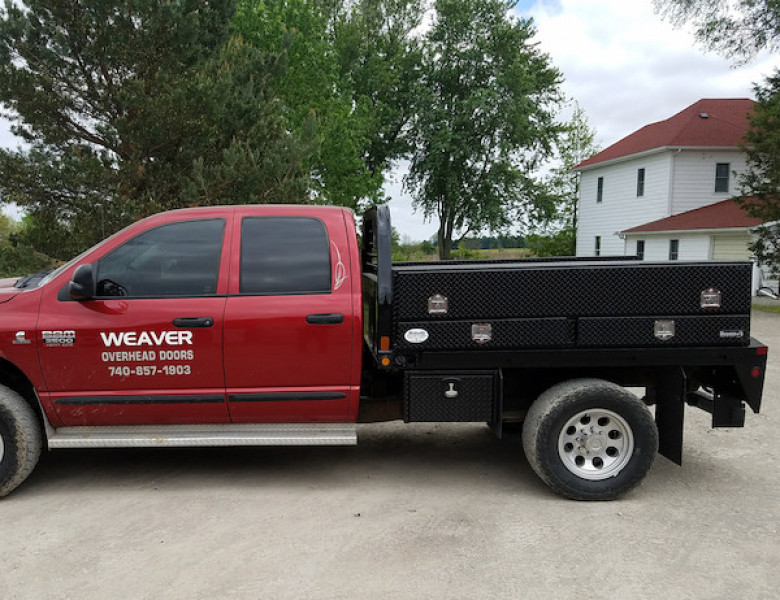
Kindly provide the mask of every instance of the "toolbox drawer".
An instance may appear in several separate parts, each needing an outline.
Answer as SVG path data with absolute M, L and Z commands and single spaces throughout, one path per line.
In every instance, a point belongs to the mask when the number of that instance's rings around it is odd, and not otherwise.
M 493 350 L 500 349 L 572 347 L 575 343 L 575 319 L 562 318 L 547 318 L 461 321 L 433 321 L 401 322 L 397 324 L 394 340 L 394 347 L 404 350 Z M 488 326 L 490 333 L 489 341 L 478 342 L 474 340 L 473 330 L 475 326 Z M 404 334 L 411 330 L 421 330 L 427 334 L 425 341 L 417 343 L 408 341 Z
M 404 404 L 404 421 L 409 422 L 492 422 L 499 388 L 497 371 L 459 371 L 423 372 L 407 371 L 405 375 Z
M 746 315 L 713 315 L 711 316 L 696 316 L 668 317 L 580 318 L 579 324 L 578 344 L 583 347 L 610 347 L 625 346 L 638 347 L 661 346 L 747 346 L 750 341 L 750 317 Z

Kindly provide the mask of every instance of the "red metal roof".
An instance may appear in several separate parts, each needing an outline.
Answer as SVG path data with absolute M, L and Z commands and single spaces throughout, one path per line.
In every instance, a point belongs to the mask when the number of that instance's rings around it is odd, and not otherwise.
M 744 228 L 752 227 L 762 223 L 762 219 L 749 216 L 741 207 L 731 200 L 726 200 L 717 203 L 682 213 L 625 230 L 624 233 L 656 232 L 711 229 Z
M 754 100 L 744 99 L 702 99 L 666 120 L 650 124 L 624 138 L 576 166 L 575 170 L 612 160 L 638 153 L 664 147 L 738 147 L 749 127 L 747 116 L 753 111 Z

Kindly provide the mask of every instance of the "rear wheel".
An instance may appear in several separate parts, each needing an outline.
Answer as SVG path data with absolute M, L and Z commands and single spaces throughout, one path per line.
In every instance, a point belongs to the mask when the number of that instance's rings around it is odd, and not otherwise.
M 523 444 L 527 459 L 538 476 L 556 492 L 571 499 L 584 500 L 612 500 L 624 494 L 642 481 L 652 465 L 658 448 L 658 433 L 651 414 L 643 402 L 627 390 L 613 383 L 596 379 L 577 379 L 557 384 L 542 394 L 531 406 L 523 427 Z
M 37 463 L 40 456 L 43 441 L 40 424 L 33 410 L 20 395 L 8 388 L 0 386 L 0 497 L 5 496 L 21 484 L 29 475 Z

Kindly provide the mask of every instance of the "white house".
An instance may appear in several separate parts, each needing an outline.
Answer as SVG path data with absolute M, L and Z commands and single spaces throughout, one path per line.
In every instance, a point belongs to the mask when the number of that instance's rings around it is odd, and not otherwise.
M 576 252 L 578 256 L 629 255 L 639 254 L 651 260 L 703 260 L 723 258 L 748 258 L 749 227 L 756 224 L 743 220 L 748 217 L 727 200 L 738 193 L 738 176 L 746 169 L 746 155 L 739 147 L 749 126 L 747 117 L 755 104 L 751 99 L 702 99 L 667 120 L 647 125 L 574 167 L 581 175 Z M 705 216 L 709 227 L 694 227 L 691 223 Z M 711 213 L 695 211 L 709 205 L 721 205 Z M 686 213 L 691 215 L 678 223 L 667 218 Z M 641 229 L 650 225 L 654 229 Z

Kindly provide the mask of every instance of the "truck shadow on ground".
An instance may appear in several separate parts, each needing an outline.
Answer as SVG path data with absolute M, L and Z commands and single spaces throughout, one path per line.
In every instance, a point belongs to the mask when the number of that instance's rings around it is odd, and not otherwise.
M 110 488 L 144 486 L 187 489 L 223 487 L 230 488 L 276 485 L 312 487 L 337 483 L 341 485 L 367 477 L 397 484 L 407 480 L 416 484 L 440 485 L 448 480 L 478 478 L 480 485 L 523 487 L 547 494 L 546 488 L 535 476 L 524 457 L 520 437 L 513 435 L 499 441 L 485 425 L 391 424 L 372 425 L 359 427 L 359 444 L 354 447 L 287 447 L 76 449 L 45 452 L 31 477 L 17 493 L 35 493 L 62 487 L 93 491 Z
M 421 487 L 461 486 L 465 483 L 498 492 L 557 498 L 534 474 L 524 456 L 520 435 L 512 434 L 499 441 L 484 424 L 412 424 L 393 423 L 360 426 L 358 447 L 275 447 L 92 449 L 57 450 L 45 453 L 33 475 L 14 495 L 75 491 L 76 493 L 136 489 L 192 491 L 222 489 L 229 490 L 274 487 L 297 489 L 326 489 L 333 486 L 359 486 L 368 480 L 373 485 Z M 658 456 L 649 479 L 664 487 L 675 485 L 687 476 L 675 465 Z M 687 461 L 686 471 L 717 470 L 725 467 L 705 454 L 698 454 Z

